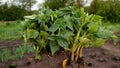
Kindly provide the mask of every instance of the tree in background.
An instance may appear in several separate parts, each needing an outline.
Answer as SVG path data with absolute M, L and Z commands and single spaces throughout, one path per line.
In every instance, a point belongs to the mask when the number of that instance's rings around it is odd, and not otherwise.
M 66 4 L 66 6 L 74 6 L 75 4 L 75 0 L 68 0 Z
M 17 3 L 18 4 L 23 8 L 29 11 L 31 11 L 32 6 L 38 1 L 35 0 L 14 0 L 12 1 L 16 4 Z
M 75 6 L 79 8 L 84 6 L 89 0 L 84 1 L 86 0 L 68 0 L 67 3 L 69 5 Z
M 14 5 L 8 6 L 8 4 L 6 3 L 0 6 L 0 20 L 9 21 L 19 20 L 23 19 L 24 15 L 27 15 L 27 11 L 23 9 L 19 6 Z
M 45 0 L 43 6 L 43 7 L 47 7 L 48 6 L 50 8 L 54 10 L 62 7 L 68 6 L 72 5 L 70 6 L 75 6 L 79 8 L 82 7 L 84 7 L 82 6 L 86 4 L 88 0 L 86 0 L 86 2 L 83 0 Z
M 85 0 L 77 0 L 76 4 L 77 2 L 77 7 L 79 8 L 83 6 L 83 1 Z
M 89 13 L 92 14 L 97 14 L 103 16 L 104 20 L 113 22 L 117 22 L 120 21 L 120 1 L 118 0 L 105 0 L 107 1 L 103 0 L 93 0 L 88 10 Z
M 99 5 L 100 1 L 98 0 L 93 0 L 90 6 L 90 11 L 89 9 L 90 12 L 88 13 L 92 14 L 96 14 L 99 8 Z
M 19 20 L 23 19 L 24 15 L 26 15 L 26 10 L 23 9 L 19 6 L 13 5 L 9 6 L 8 3 L 6 3 L 0 6 L 0 22 L 2 20 L 6 21 L 10 21 Z
M 26 15 L 29 15 L 33 13 L 32 9 L 31 11 L 32 6 L 36 3 L 36 0 L 11 0 L 13 1 L 9 0 L 5 3 L 0 4 L 0 22 L 1 20 L 8 21 L 19 20 L 24 19 L 22 18 Z M 0 1 L 1 1 L 2 0 L 0 0 Z
M 68 0 L 45 0 L 43 6 L 45 7 L 50 6 L 48 7 L 54 10 L 57 9 L 61 7 L 65 7 L 65 5 Z
M 8 8 L 8 6 L 6 2 L 4 5 L 0 5 L 0 20 L 5 20 L 3 19 L 7 16 L 4 15 Z
M 0 0 L 0 4 L 1 4 L 1 0 Z

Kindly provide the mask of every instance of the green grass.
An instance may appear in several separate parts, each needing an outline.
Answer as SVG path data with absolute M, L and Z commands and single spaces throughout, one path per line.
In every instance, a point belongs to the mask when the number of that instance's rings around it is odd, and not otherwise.
M 116 32 L 120 31 L 120 23 L 105 23 L 105 27 L 110 30 L 114 32 Z
M 12 21 L 14 22 L 0 22 L 0 40 L 13 40 L 20 39 L 22 36 L 22 31 L 23 33 L 22 28 L 22 27 L 20 23 L 21 22 Z
M 13 50 L 11 50 L 7 48 L 1 49 L 0 52 L 0 61 L 4 61 L 13 60 L 22 59 L 26 53 L 34 53 L 35 51 L 33 47 L 34 46 L 28 45 L 22 45 L 18 47 Z
M 0 22 L 0 41 L 5 40 L 14 40 L 21 39 L 23 35 L 23 28 L 20 21 L 10 21 L 8 22 Z M 21 46 L 20 46 L 16 48 L 12 51 L 7 48 L 1 49 L 0 50 L 0 61 L 3 61 L 14 60 L 23 58 L 25 53 L 33 53 L 34 51 L 34 50 L 33 46 L 29 45 L 25 45 L 27 46 L 23 45 Z
M 11 59 L 10 49 L 9 51 L 9 49 L 3 49 L 1 50 L 0 51 L 0 60 L 3 61 L 7 61 Z
M 119 41 L 120 39 L 120 33 L 119 35 L 120 31 L 120 23 L 105 23 L 104 26 L 108 29 L 115 33 L 115 34 L 118 38 L 117 41 Z

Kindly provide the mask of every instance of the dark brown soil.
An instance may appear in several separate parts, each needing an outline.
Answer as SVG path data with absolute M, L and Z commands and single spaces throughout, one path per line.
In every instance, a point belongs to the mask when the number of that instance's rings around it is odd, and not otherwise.
M 17 40 L 13 41 L 3 40 L 4 41 L 0 41 L 0 49 L 7 48 L 14 48 L 23 44 L 23 40 Z
M 110 42 L 106 42 L 106 44 L 101 48 L 85 48 L 83 49 L 83 53 L 84 57 L 83 55 L 84 62 L 86 63 L 86 68 L 120 68 L 120 49 L 118 48 L 120 45 L 120 44 L 118 44 L 114 46 L 113 46 L 112 42 L 108 41 Z M 57 52 L 53 57 L 50 53 L 46 52 L 43 52 L 42 55 L 42 59 L 40 60 L 39 61 L 34 59 L 34 54 L 32 53 L 24 55 L 26 56 L 22 59 L 20 59 L 13 61 L 12 60 L 7 62 L 1 62 L 0 60 L 0 68 L 10 68 L 11 63 L 12 64 L 15 64 L 16 66 L 16 68 L 63 68 L 61 67 L 62 65 L 62 61 L 67 58 L 66 55 L 67 54 L 63 51 L 59 51 L 61 52 Z M 17 40 L 15 41 L 4 41 L 0 42 L 0 47 L 3 48 L 7 47 L 7 48 L 16 46 L 16 45 L 20 45 L 24 43 L 23 42 L 22 40 Z M 69 68 L 76 68 L 74 67 L 70 66 L 72 67 L 66 67 Z M 14 66 L 13 68 L 15 68 Z
M 108 41 L 101 47 L 106 50 L 107 50 L 112 54 L 116 56 L 120 56 L 120 40 L 118 43 L 114 44 L 113 45 L 113 41 L 111 40 Z

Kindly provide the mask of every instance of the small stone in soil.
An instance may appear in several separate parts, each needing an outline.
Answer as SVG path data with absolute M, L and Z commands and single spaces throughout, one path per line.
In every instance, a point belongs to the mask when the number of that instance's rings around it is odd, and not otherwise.
M 103 55 L 108 55 L 110 53 L 108 52 L 102 52 Z
M 111 60 L 120 61 L 120 57 L 115 56 L 111 58 L 113 59 Z
M 103 58 L 101 57 L 97 60 L 100 62 L 104 62 L 107 61 Z
M 86 62 L 87 67 L 88 66 L 92 66 L 93 64 L 90 62 Z
M 9 68 L 16 68 L 16 64 L 11 64 L 10 63 Z
M 26 65 L 30 65 L 31 63 L 32 62 L 27 62 Z
M 96 54 L 95 53 L 91 53 L 90 56 L 92 58 L 96 57 Z

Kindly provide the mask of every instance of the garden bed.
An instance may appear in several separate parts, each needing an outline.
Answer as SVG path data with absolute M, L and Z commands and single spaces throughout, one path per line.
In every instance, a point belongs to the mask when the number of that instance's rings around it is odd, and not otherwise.
M 0 60 L 0 68 L 13 68 L 12 66 L 16 65 L 16 68 L 63 68 L 61 67 L 62 65 L 62 61 L 67 58 L 66 54 L 65 52 L 61 50 L 62 51 L 57 52 L 53 57 L 49 52 L 44 51 L 40 52 L 42 53 L 42 57 L 41 60 L 36 60 L 34 59 L 34 55 L 33 53 L 25 54 L 24 58 L 16 60 L 12 61 L 14 60 L 10 60 L 6 62 L 1 62 Z M 117 50 L 114 50 L 114 47 L 112 51 L 108 50 L 103 47 L 104 48 L 84 48 L 83 50 L 83 54 L 84 54 L 83 58 L 85 62 L 87 67 L 85 68 L 120 68 L 120 56 L 119 56 L 120 54 L 116 55 L 113 53 Z M 13 49 L 17 46 L 13 46 L 19 44 L 23 44 L 22 40 L 21 43 L 19 39 L 18 41 L 13 41 L 9 42 L 5 41 L 6 42 L 0 42 L 1 47 L 3 45 L 10 49 Z M 110 46 L 111 48 L 112 44 L 110 41 L 108 42 L 103 46 L 108 46 L 108 47 Z M 75 68 L 75 66 L 78 66 L 76 65 L 78 64 L 74 63 L 74 67 L 69 65 L 68 66 L 67 68 Z M 117 44 L 118 47 L 120 44 Z M 11 45 L 12 47 L 12 48 L 10 47 Z

